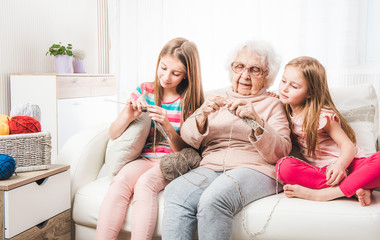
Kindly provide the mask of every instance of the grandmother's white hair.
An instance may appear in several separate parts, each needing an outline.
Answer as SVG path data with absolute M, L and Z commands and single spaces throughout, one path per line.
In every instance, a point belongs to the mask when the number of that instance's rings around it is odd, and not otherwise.
M 270 87 L 273 83 L 279 71 L 280 67 L 280 61 L 281 63 L 280 57 L 274 50 L 272 46 L 268 42 L 264 41 L 254 40 L 250 40 L 237 45 L 229 55 L 227 59 L 226 66 L 227 70 L 228 68 L 230 80 L 232 80 L 232 76 L 233 72 L 231 68 L 231 63 L 235 60 L 237 56 L 243 49 L 247 49 L 253 51 L 261 59 L 261 63 L 264 68 L 267 69 L 268 73 L 264 87 L 266 89 Z

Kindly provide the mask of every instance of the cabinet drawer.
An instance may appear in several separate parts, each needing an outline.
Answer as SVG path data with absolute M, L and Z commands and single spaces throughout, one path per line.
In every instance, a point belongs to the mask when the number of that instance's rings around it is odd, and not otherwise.
M 67 240 L 71 240 L 71 209 L 64 212 L 47 220 L 16 236 L 10 239 L 13 240 L 40 239 L 46 239 Z
M 116 78 L 98 77 L 100 78 L 94 78 L 91 83 L 91 96 L 99 96 L 112 95 L 116 95 L 117 93 L 117 85 Z
M 46 178 L 4 192 L 4 218 L 5 238 L 10 238 L 55 216 L 69 209 L 70 209 L 70 171 L 65 171 Z
M 117 85 L 115 77 L 69 77 L 71 78 L 63 77 L 57 77 L 57 98 L 61 99 L 70 98 L 86 97 L 97 96 L 111 95 L 115 95 L 117 91 Z
M 82 77 L 78 78 L 74 77 L 70 78 L 63 78 L 57 77 L 57 98 L 67 98 L 84 97 L 91 96 L 91 83 L 92 79 L 88 77 Z

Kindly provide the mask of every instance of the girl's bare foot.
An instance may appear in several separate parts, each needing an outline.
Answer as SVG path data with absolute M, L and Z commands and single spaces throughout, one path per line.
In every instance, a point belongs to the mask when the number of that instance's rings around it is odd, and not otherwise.
M 327 201 L 344 196 L 344 195 L 339 188 L 340 187 L 332 187 L 320 189 L 313 189 L 309 188 L 299 185 L 290 185 L 288 184 L 284 186 L 284 192 L 286 196 L 290 198 L 295 197 L 309 200 L 320 201 Z
M 356 195 L 358 199 L 360 204 L 362 205 L 360 206 L 366 206 L 370 205 L 371 201 L 371 191 L 367 189 L 363 189 L 361 188 L 356 191 Z

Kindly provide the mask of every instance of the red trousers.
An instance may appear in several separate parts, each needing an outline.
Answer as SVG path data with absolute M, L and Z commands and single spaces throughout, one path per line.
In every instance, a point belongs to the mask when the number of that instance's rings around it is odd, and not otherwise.
M 318 189 L 330 187 L 331 186 L 326 184 L 326 170 L 327 166 L 320 168 L 314 166 L 308 163 L 293 157 L 284 157 L 277 162 L 276 167 L 276 171 L 280 180 L 286 184 L 295 184 L 314 189 Z M 350 197 L 354 195 L 358 189 L 362 188 L 367 189 L 372 189 L 380 186 L 380 152 L 378 152 L 369 157 L 359 158 L 352 159 L 353 160 L 347 169 L 349 175 L 339 183 L 339 187 L 345 196 Z

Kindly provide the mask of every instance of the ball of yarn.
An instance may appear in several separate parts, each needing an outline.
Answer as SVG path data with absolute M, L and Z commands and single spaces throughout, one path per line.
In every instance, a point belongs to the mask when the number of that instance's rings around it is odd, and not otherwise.
M 160 168 L 163 175 L 166 180 L 171 181 L 180 176 L 184 174 L 190 170 L 195 168 L 200 165 L 201 158 L 197 151 L 192 148 L 185 148 L 180 151 L 167 154 L 163 156 L 160 162 Z
M 1 122 L 0 123 L 0 135 L 9 135 L 9 127 L 7 123 Z
M 8 124 L 8 122 L 9 122 L 11 118 L 6 115 L 0 115 L 0 122 Z
M 40 122 L 41 120 L 41 111 L 39 106 L 35 104 L 28 103 L 24 103 L 24 104 L 17 105 L 17 106 L 11 109 L 10 116 L 28 116 L 32 117 L 38 121 Z
M 14 116 L 16 117 L 12 117 L 11 121 L 8 123 L 10 132 L 10 134 L 15 134 L 34 133 L 39 132 L 41 131 L 41 127 L 40 122 L 33 118 L 34 117 L 26 116 Z
M 16 165 L 15 161 L 11 156 L 3 154 L 0 154 L 0 180 L 4 180 L 9 178 L 12 176 L 16 169 Z

